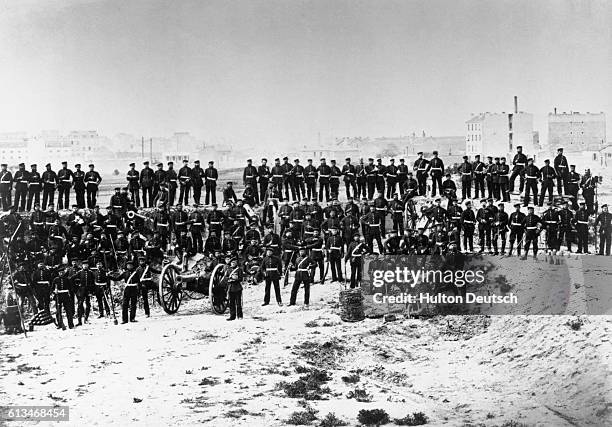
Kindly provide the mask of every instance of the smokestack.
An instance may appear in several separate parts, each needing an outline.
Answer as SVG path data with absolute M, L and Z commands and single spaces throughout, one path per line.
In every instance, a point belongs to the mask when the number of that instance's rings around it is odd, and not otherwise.
M 557 109 L 558 108 L 554 107 L 554 112 L 555 116 L 557 113 Z
M 516 96 L 514 96 L 514 112 L 515 114 L 518 113 L 518 97 Z

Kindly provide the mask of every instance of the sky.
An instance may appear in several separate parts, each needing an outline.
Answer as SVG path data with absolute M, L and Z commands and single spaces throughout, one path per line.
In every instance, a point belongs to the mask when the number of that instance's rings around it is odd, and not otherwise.
M 169 135 L 176 131 L 189 131 L 202 138 L 227 140 L 239 146 L 301 145 L 316 143 L 319 133 L 323 136 L 395 136 L 424 131 L 432 135 L 465 135 L 465 122 L 472 113 L 512 111 L 514 94 L 519 97 L 519 110 L 535 113 L 535 127 L 545 135 L 546 114 L 556 107 L 560 111 L 607 112 L 609 138 L 612 107 L 612 3 L 608 1 L 533 0 L 321 1 L 282 0 L 203 1 L 119 0 L 108 1 L 0 0 L 0 132 L 23 131 L 93 129 L 107 135 L 123 132 L 146 136 Z

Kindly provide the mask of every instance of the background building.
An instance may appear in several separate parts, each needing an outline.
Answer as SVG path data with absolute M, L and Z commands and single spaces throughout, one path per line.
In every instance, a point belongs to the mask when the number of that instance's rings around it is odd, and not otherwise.
M 606 122 L 604 113 L 589 113 L 569 112 L 557 113 L 555 108 L 554 113 L 549 113 L 548 118 L 548 145 L 550 150 L 554 150 L 558 147 L 563 147 L 566 152 L 597 151 L 603 148 L 606 144 Z

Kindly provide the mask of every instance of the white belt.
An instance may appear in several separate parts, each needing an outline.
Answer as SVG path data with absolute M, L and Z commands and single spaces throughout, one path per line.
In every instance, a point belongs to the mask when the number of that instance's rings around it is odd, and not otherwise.
M 293 252 L 293 250 L 289 249 L 285 249 L 284 252 L 288 252 L 289 253 Z
M 588 221 L 577 221 L 577 223 L 582 224 L 584 224 L 588 225 Z
M 499 176 L 506 176 L 509 174 L 507 173 L 500 173 Z
M 525 166 L 525 163 L 517 163 L 519 162 L 515 163 L 516 166 Z
M 528 230 L 533 230 L 538 228 L 535 226 L 529 226 L 525 228 Z
M 320 248 L 312 248 L 313 251 L 321 251 L 324 249 Z
M 116 228 L 117 226 L 113 224 L 107 224 L 106 227 L 109 228 L 109 227 Z
M 338 179 L 341 177 L 339 176 L 335 176 L 337 175 L 333 176 L 330 176 L 330 179 Z
M 442 170 L 442 168 L 436 167 L 432 167 L 431 170 Z
M 332 247 L 329 249 L 334 250 L 341 250 L 341 248 L 339 247 Z
M 244 178 L 254 178 L 254 176 L 250 175 L 252 176 L 247 176 Z
M 566 168 L 568 167 L 564 165 L 560 165 L 557 167 L 562 168 Z
M 535 176 L 526 176 L 527 179 L 537 179 L 537 177 Z
M 278 269 L 276 268 L 266 268 L 266 271 L 278 271 Z
M 326 178 L 330 177 L 330 175 L 319 175 L 320 178 Z
M 465 172 L 461 174 L 463 175 L 471 175 L 471 172 L 465 173 Z
M 554 221 L 549 220 L 545 221 L 546 223 L 553 224 L 557 224 L 558 222 L 559 221 Z
M 513 222 L 513 223 L 510 224 L 513 226 L 522 226 L 522 224 Z
M 210 224 L 212 225 L 213 224 L 217 225 L 221 223 L 218 221 L 211 221 Z
M 440 246 L 445 244 L 445 242 L 436 242 L 436 245 Z
M 118 208 L 122 208 L 122 206 L 114 205 L 113 204 L 113 208 L 120 209 Z
M 32 224 L 37 225 L 43 225 L 46 223 L 42 222 L 35 222 Z
M 168 224 L 166 223 L 158 223 L 157 226 L 168 227 Z
M 274 178 L 281 178 L 284 176 L 282 175 L 273 175 Z
M 385 211 L 388 209 L 384 208 L 380 208 L 378 207 L 374 209 L 379 210 Z
M 58 290 L 57 293 L 67 293 L 70 291 L 68 290 Z
M 38 284 L 48 284 L 51 282 L 47 281 L 37 281 Z
M 203 224 L 199 222 L 195 222 L 191 224 L 194 225 L 200 226 Z
M 403 210 L 394 210 L 395 213 L 403 213 Z
M 467 223 L 473 224 L 477 223 L 475 221 L 465 220 L 462 222 Z
M 302 222 L 305 220 L 301 219 L 294 219 L 291 221 L 296 222 Z
M 208 180 L 216 181 L 217 179 L 218 178 L 204 177 Z
M 98 286 L 105 286 L 108 284 L 104 282 L 96 282 L 94 283 Z
M 453 216 L 452 219 L 455 220 L 459 220 L 460 218 L 460 216 Z
M 176 179 L 170 179 L 169 182 L 175 182 L 178 180 Z
M 420 171 L 424 171 L 427 169 L 425 168 L 419 168 L 416 170 Z
M 31 186 L 36 185 L 37 186 L 41 184 L 38 182 L 31 182 L 30 184 Z
M 138 286 L 138 283 L 126 283 L 126 287 L 131 287 Z
M 298 268 L 297 271 L 305 272 L 309 272 L 311 270 L 303 268 Z
M 388 177 L 395 177 L 398 175 L 394 174 L 387 174 Z

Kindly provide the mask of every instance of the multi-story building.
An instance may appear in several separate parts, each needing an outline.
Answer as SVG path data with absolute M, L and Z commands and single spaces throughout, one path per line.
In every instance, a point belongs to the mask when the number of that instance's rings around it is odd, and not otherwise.
M 604 113 L 589 113 L 569 112 L 557 113 L 556 108 L 553 113 L 549 113 L 548 118 L 548 146 L 549 150 L 554 150 L 558 147 L 563 147 L 566 152 L 598 151 L 606 145 L 606 122 Z

